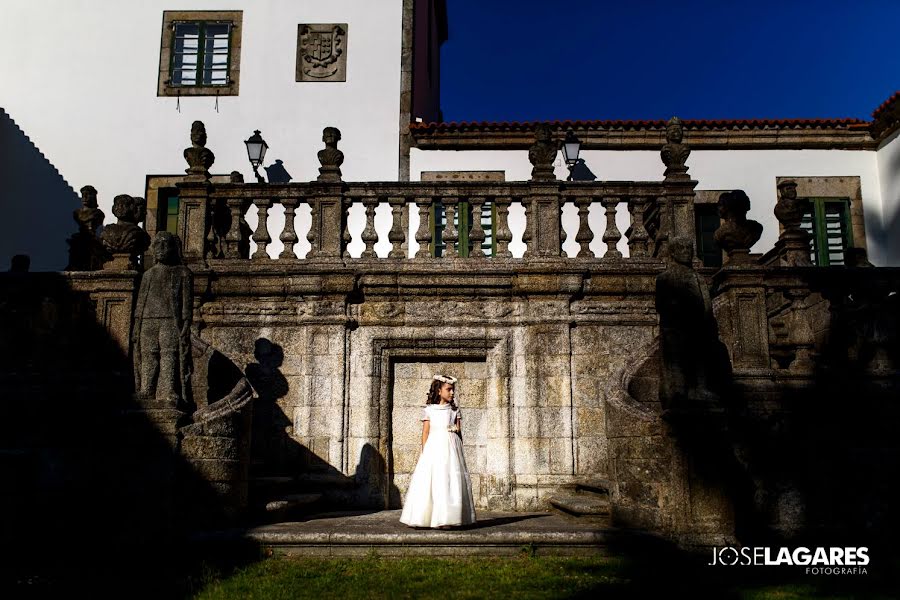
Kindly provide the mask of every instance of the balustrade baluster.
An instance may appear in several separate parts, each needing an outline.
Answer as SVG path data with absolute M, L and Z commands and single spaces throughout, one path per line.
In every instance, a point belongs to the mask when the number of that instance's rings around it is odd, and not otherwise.
M 266 260 L 270 258 L 265 250 L 271 239 L 267 227 L 268 210 L 273 204 L 272 199 L 254 199 L 253 204 L 258 208 L 258 222 L 256 230 L 252 238 L 257 245 L 257 249 L 251 257 L 255 260 Z
M 375 210 L 379 203 L 378 197 L 364 197 L 363 202 L 366 213 L 366 225 L 362 233 L 361 238 L 365 244 L 365 249 L 361 254 L 361 258 L 378 258 L 373 246 L 378 242 L 378 235 L 374 225 Z
M 442 241 L 444 245 L 444 256 L 447 258 L 458 258 L 458 253 L 456 245 L 458 239 L 458 231 L 454 222 L 456 210 L 458 202 L 458 198 L 444 198 L 443 202 L 445 214 L 446 224 L 442 232 Z
M 295 210 L 300 201 L 298 198 L 283 199 L 280 203 L 284 206 L 285 222 L 284 230 L 278 238 L 284 243 L 284 249 L 279 255 L 279 259 L 296 259 L 297 257 L 293 248 L 299 239 L 295 229 Z
M 606 210 L 606 228 L 603 236 L 602 241 L 607 244 L 607 251 L 602 258 L 621 258 L 622 254 L 616 247 L 617 243 L 622 237 L 617 227 L 616 220 L 616 209 L 619 199 L 615 198 L 603 197 L 602 203 Z
M 594 234 L 590 227 L 588 220 L 589 210 L 592 200 L 590 197 L 580 197 L 575 200 L 575 204 L 578 208 L 579 226 L 575 240 L 580 244 L 580 249 L 576 256 L 578 258 L 595 258 L 595 253 L 588 247 L 594 238 Z
M 534 253 L 532 248 L 533 236 L 532 237 L 533 216 L 532 203 L 530 198 L 526 197 L 522 199 L 522 204 L 524 208 L 525 226 L 523 233 L 522 240 L 526 247 L 523 253 L 523 258 L 530 258 Z
M 497 251 L 496 256 L 502 258 L 511 258 L 513 253 L 507 248 L 512 239 L 512 233 L 508 225 L 508 214 L 511 198 L 507 197 L 498 197 L 494 199 L 497 209 L 497 219 L 495 236 L 497 241 Z
M 631 217 L 631 233 L 628 239 L 629 252 L 631 257 L 639 257 L 648 256 L 649 252 L 648 244 L 649 236 L 644 224 L 644 215 L 647 203 L 646 199 L 641 197 L 629 198 L 628 206 Z
M 427 258 L 431 256 L 432 231 L 430 221 L 431 206 L 433 198 L 423 198 L 419 197 L 414 200 L 418 208 L 419 220 L 419 226 L 415 236 L 416 242 L 420 245 L 415 255 L 416 258 Z
M 342 200 L 342 240 L 343 244 L 342 257 L 346 259 L 351 258 L 349 247 L 352 241 L 352 237 L 349 228 L 349 212 L 352 206 L 352 198 L 344 197 Z
M 229 229 L 226 235 L 225 254 L 225 258 L 234 259 L 240 258 L 240 254 L 241 230 L 240 226 L 244 200 L 240 198 L 229 198 L 226 202 L 230 212 L 231 220 Z
M 392 245 L 392 248 L 388 255 L 389 258 L 400 259 L 407 257 L 407 252 L 403 250 L 402 245 L 406 239 L 406 235 L 402 225 L 402 211 L 407 202 L 406 197 L 392 198 L 387 199 L 392 211 L 392 226 L 388 234 L 388 238 Z
M 482 209 L 485 199 L 481 197 L 474 197 L 469 200 L 472 210 L 472 223 L 469 232 L 469 241 L 471 245 L 469 256 L 476 259 L 485 257 L 485 253 L 481 245 L 485 239 L 485 233 L 481 223 L 482 215 Z

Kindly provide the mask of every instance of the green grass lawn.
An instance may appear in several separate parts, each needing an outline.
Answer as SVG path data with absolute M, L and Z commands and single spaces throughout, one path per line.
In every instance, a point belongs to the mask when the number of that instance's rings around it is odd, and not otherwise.
M 361 598 L 573 598 L 669 597 L 684 595 L 690 598 L 792 599 L 799 598 L 894 598 L 894 594 L 879 594 L 873 586 L 881 583 L 863 576 L 822 577 L 802 576 L 787 581 L 783 571 L 776 582 L 771 571 L 765 580 L 757 576 L 725 579 L 721 570 L 716 573 L 698 566 L 638 564 L 619 558 L 596 557 L 574 558 L 531 556 L 525 551 L 521 556 L 504 558 L 483 557 L 441 558 L 418 557 L 390 558 L 371 554 L 365 557 L 339 559 L 275 557 L 226 573 L 206 565 L 190 586 L 197 591 L 195 598 L 206 600 L 230 599 L 335 598 L 346 600 Z

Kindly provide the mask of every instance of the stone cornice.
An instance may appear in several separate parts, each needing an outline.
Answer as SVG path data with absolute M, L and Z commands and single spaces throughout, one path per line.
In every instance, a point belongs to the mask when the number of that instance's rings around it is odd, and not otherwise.
M 816 149 L 875 150 L 880 139 L 873 137 L 871 130 L 872 123 L 855 119 L 822 120 L 683 121 L 685 142 L 694 150 L 733 149 Z M 426 150 L 527 150 L 533 142 L 535 122 L 520 123 L 446 123 L 414 124 L 410 128 L 415 147 Z M 582 150 L 659 150 L 665 142 L 665 121 L 558 121 L 550 123 L 559 139 L 570 126 L 582 142 Z

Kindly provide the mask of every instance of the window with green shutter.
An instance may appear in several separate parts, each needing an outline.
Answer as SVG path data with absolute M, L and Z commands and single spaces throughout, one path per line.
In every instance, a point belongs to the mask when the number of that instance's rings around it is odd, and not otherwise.
M 844 265 L 844 250 L 853 245 L 852 233 L 849 208 L 850 202 L 848 198 L 809 198 L 810 208 L 802 218 L 801 227 L 810 234 L 811 244 L 811 261 L 814 265 L 823 266 Z
M 159 192 L 159 215 L 157 221 L 159 230 L 167 231 L 174 234 L 178 234 L 179 197 L 177 188 L 161 188 Z
M 472 208 L 468 201 L 461 200 L 457 205 L 454 217 L 454 224 L 458 232 L 457 250 L 460 257 L 469 257 L 472 244 L 469 240 L 469 231 L 472 223 L 473 215 Z M 484 232 L 485 238 L 481 246 L 487 256 L 496 256 L 496 241 L 493 234 L 496 220 L 496 209 L 493 201 L 487 200 L 482 203 L 481 218 L 481 225 Z M 445 246 L 441 239 L 443 231 L 446 225 L 446 215 L 443 205 L 439 199 L 432 203 L 431 212 L 432 234 L 432 256 L 437 257 L 443 256 Z
M 223 86 L 228 84 L 229 77 L 231 22 L 187 21 L 174 23 L 174 47 L 171 55 L 170 84 L 174 86 L 213 85 Z

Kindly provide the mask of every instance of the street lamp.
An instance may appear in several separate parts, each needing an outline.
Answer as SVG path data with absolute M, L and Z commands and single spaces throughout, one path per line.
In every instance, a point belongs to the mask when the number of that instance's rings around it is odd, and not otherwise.
M 267 144 L 260 134 L 260 130 L 255 130 L 253 135 L 244 142 L 246 146 L 249 159 L 258 182 L 263 183 L 265 182 L 263 178 L 258 172 L 258 168 L 263 162 L 265 154 L 268 148 Z
M 568 180 L 571 181 L 574 168 L 578 162 L 581 142 L 575 135 L 573 129 L 569 128 L 562 143 L 562 147 L 563 157 L 569 171 L 569 175 Z

